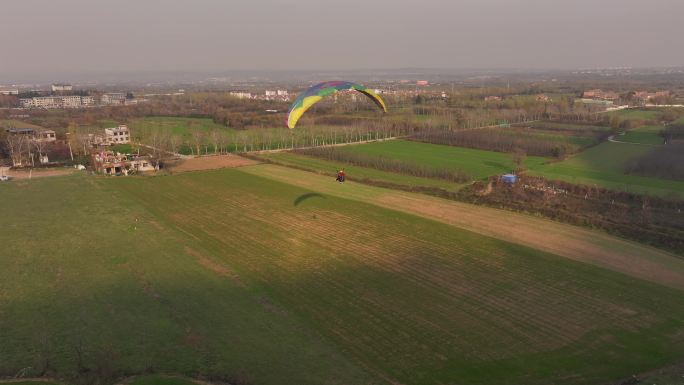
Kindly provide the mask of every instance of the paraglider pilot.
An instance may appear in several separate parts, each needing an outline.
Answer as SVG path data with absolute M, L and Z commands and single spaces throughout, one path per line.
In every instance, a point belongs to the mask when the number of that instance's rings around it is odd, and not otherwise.
M 344 169 L 340 169 L 342 170 L 338 170 L 337 175 L 336 181 L 337 181 L 340 183 L 344 183 L 345 181 L 345 173 Z

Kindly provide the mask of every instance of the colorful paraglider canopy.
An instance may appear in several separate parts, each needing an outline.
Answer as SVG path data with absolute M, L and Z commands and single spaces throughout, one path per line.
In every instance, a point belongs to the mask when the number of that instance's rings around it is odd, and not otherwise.
M 287 122 L 287 126 L 292 129 L 303 114 L 313 105 L 326 96 L 334 94 L 340 91 L 353 90 L 360 92 L 369 97 L 384 112 L 388 112 L 384 102 L 376 92 L 360 84 L 344 81 L 330 81 L 317 84 L 312 86 L 300 94 L 293 103 L 289 111 Z

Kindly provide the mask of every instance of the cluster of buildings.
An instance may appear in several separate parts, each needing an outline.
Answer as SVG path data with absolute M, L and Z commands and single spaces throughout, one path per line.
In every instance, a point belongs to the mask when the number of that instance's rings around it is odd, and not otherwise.
M 78 108 L 91 106 L 95 104 L 95 99 L 91 96 L 84 96 L 70 95 L 68 96 L 46 96 L 26 98 L 22 98 L 19 100 L 21 108 L 42 108 L 46 109 L 63 108 Z
M 639 100 L 648 101 L 658 98 L 666 97 L 670 96 L 670 92 L 668 91 L 658 91 L 654 92 L 640 91 L 635 91 L 633 97 L 634 98 Z
M 548 95 L 544 94 L 537 94 L 534 99 L 538 102 L 549 102 L 552 100 Z M 487 102 L 493 102 L 502 101 L 503 97 L 496 95 L 490 95 L 484 97 L 484 101 Z M 443 93 L 443 97 L 445 97 L 446 93 Z
M 234 91 L 230 92 L 230 95 L 240 99 L 268 100 L 274 100 L 289 101 L 289 92 L 286 90 L 277 89 L 275 90 L 265 90 L 264 94 L 254 94 L 249 92 L 241 91 Z
M 133 99 L 129 100 L 124 93 L 106 93 L 101 95 L 97 99 L 93 96 L 65 95 L 40 96 L 28 98 L 21 98 L 19 101 L 21 108 L 40 108 L 47 109 L 70 108 L 80 108 L 89 107 L 97 105 L 105 106 L 114 105 L 124 105 L 137 104 L 138 100 Z
M 583 92 L 582 99 L 603 100 L 616 100 L 621 96 L 617 93 L 612 91 L 604 91 L 600 89 L 594 89 L 588 90 Z
M 586 100 L 603 101 L 614 101 L 620 99 L 620 95 L 616 92 L 610 91 L 604 91 L 600 89 L 591 89 L 583 92 L 582 99 Z M 658 91 L 654 92 L 642 91 L 635 91 L 631 93 L 633 99 L 639 101 L 646 102 L 657 98 L 666 97 L 670 95 L 670 91 Z

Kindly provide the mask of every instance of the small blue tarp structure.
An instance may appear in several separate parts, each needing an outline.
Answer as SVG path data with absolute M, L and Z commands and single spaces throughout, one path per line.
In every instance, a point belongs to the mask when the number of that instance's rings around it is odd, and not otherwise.
M 517 176 L 513 174 L 503 174 L 500 179 L 505 183 L 513 184 L 517 182 Z

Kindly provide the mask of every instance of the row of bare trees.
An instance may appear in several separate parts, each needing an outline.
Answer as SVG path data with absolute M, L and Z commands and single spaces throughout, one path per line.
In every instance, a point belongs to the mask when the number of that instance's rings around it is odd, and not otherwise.
M 460 130 L 455 131 L 439 130 L 423 131 L 412 137 L 416 140 L 430 143 L 472 148 L 500 152 L 513 152 L 518 149 L 522 150 L 529 155 L 562 158 L 579 150 L 580 146 L 561 140 L 552 140 L 537 136 L 535 132 L 519 128 L 513 129 L 494 129 Z
M 51 146 L 50 143 L 35 139 L 27 135 L 13 134 L 4 135 L 4 149 L 13 167 L 17 167 L 28 166 L 35 167 L 36 164 L 41 164 L 46 162 L 48 150 Z

